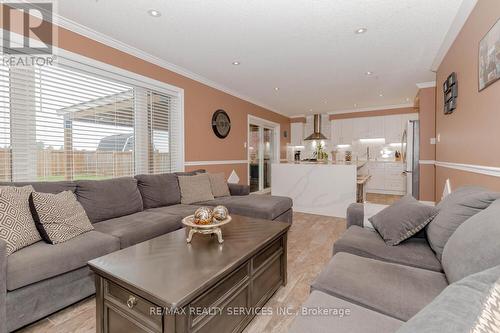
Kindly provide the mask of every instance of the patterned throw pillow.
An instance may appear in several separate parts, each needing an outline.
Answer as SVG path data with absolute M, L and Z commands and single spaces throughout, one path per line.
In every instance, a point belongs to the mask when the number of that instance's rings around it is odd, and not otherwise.
M 472 329 L 470 333 L 489 333 L 500 332 L 500 278 L 493 286 L 487 297 L 483 303 L 483 308 Z
M 34 190 L 32 185 L 21 187 L 0 186 L 0 239 L 4 240 L 7 244 L 6 249 L 8 256 L 14 252 L 41 240 L 31 214 L 28 201 L 30 195 Z
M 36 226 L 42 237 L 45 241 L 52 244 L 56 244 L 64 242 L 84 233 L 94 229 L 81 204 L 78 202 L 74 193 L 70 191 L 66 191 L 56 194 L 43 193 L 33 192 L 29 199 L 30 206 Z

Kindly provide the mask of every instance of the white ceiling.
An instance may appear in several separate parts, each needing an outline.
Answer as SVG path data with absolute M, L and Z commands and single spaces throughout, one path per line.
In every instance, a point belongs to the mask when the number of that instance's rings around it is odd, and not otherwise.
M 168 0 L 65 0 L 58 2 L 58 11 L 61 16 L 147 53 L 206 79 L 252 101 L 286 115 L 333 112 L 341 110 L 403 104 L 412 101 L 417 89 L 415 84 L 434 80 L 436 75 L 430 70 L 448 31 L 464 0 Z M 156 19 L 146 13 L 150 9 L 157 9 L 163 14 Z M 365 34 L 355 35 L 354 29 L 365 26 L 368 30 Z M 374 72 L 372 78 L 365 75 L 366 70 Z M 232 65 L 233 60 L 241 62 L 239 66 Z

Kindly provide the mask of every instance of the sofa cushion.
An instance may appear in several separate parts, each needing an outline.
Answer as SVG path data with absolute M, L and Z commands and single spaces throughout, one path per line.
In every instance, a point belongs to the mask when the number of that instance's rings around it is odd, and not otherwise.
M 312 289 L 321 291 L 382 313 L 400 320 L 406 321 L 428 304 L 448 285 L 444 274 L 432 271 L 365 258 L 346 253 L 337 253 L 331 260 L 312 284 Z
M 438 211 L 435 207 L 423 204 L 418 201 L 411 196 L 407 195 L 368 219 L 375 229 L 380 234 L 387 244 L 393 246 L 397 245 L 416 234 L 426 226 L 434 217 Z
M 444 248 L 442 260 L 443 268 L 450 283 L 460 280 L 468 275 L 476 273 L 495 266 L 500 265 L 500 248 L 499 244 L 500 236 L 500 200 L 495 200 L 489 207 L 473 216 L 459 226 L 450 238 Z
M 76 183 L 73 181 L 56 181 L 52 182 L 48 181 L 46 182 L 0 182 L 0 186 L 15 186 L 17 187 L 30 185 L 33 186 L 34 190 L 38 192 L 47 193 L 51 193 L 56 194 L 65 191 L 69 190 L 75 193 L 76 189 Z
M 7 289 L 11 291 L 30 284 L 49 278 L 86 266 L 88 261 L 112 252 L 119 250 L 119 239 L 96 231 L 90 231 L 74 238 L 69 241 L 55 245 L 48 244 L 42 241 L 36 243 L 30 246 L 24 248 L 12 254 L 7 260 Z
M 271 220 L 273 220 L 292 208 L 292 199 L 287 197 L 264 195 L 257 195 L 253 195 L 217 198 L 214 200 L 205 201 L 194 203 L 197 205 L 204 205 L 211 206 L 222 205 L 226 206 L 231 214 L 241 215 L 245 216 Z
M 215 198 L 220 197 L 229 196 L 231 195 L 224 173 L 208 173 L 211 189 L 212 193 Z
M 182 226 L 180 217 L 175 215 L 170 215 L 151 210 L 141 212 L 104 221 L 94 224 L 95 230 L 118 238 L 120 242 L 120 247 L 125 248 L 136 244 L 162 235 L 178 229 Z
M 199 201 L 212 200 L 214 199 L 211 188 L 210 181 L 208 174 L 205 173 L 192 176 L 179 176 L 178 178 L 181 195 L 181 204 L 191 204 Z
M 142 197 L 144 209 L 152 208 L 170 205 L 179 204 L 181 200 L 181 196 L 177 176 L 174 174 L 165 173 L 163 174 L 141 175 L 136 175 L 135 178 L 138 182 L 137 185 Z
M 142 197 L 137 187 L 137 180 L 130 177 L 124 177 L 105 180 L 81 180 L 77 181 L 77 188 L 76 192 L 78 201 L 82 204 L 91 222 L 93 223 L 113 218 L 127 215 L 142 211 L 143 209 Z
M 301 307 L 298 315 L 295 319 L 288 333 L 307 333 L 311 332 L 318 333 L 344 332 L 355 333 L 378 332 L 390 333 L 395 332 L 404 322 L 346 301 L 318 291 L 313 291 L 309 296 L 307 300 Z M 318 315 L 318 311 L 328 311 L 330 314 L 323 313 Z
M 65 191 L 57 194 L 33 192 L 29 198 L 30 209 L 37 228 L 44 241 L 53 244 L 65 242 L 77 236 L 94 229 L 80 203 L 78 202 L 74 193 L 70 191 Z
M 340 252 L 345 252 L 364 257 L 420 268 L 441 272 L 442 268 L 440 261 L 437 258 L 425 239 L 413 237 L 396 246 L 388 246 L 376 231 L 369 229 L 356 226 L 352 226 L 334 243 L 333 250 L 334 254 Z
M 175 205 L 150 209 L 147 211 L 156 212 L 154 213 L 173 215 L 177 216 L 182 219 L 183 218 L 190 215 L 193 215 L 196 210 L 197 209 L 202 206 L 192 205 L 179 204 Z
M 29 198 L 33 190 L 32 185 L 20 187 L 0 187 L 0 240 L 6 241 L 6 255 L 8 256 L 14 252 L 41 240 L 40 234 L 37 229 L 30 210 L 29 202 Z
M 470 217 L 485 209 L 494 201 L 500 198 L 500 193 L 494 192 L 478 187 L 467 186 L 458 189 L 447 196 L 437 205 L 439 212 L 433 220 L 427 227 L 426 231 L 429 242 L 439 259 L 441 258 L 444 247 L 449 238 L 462 223 Z
M 500 266 L 499 266 L 471 275 L 450 285 L 428 305 L 402 326 L 397 332 L 402 333 L 470 333 L 482 309 L 485 299 L 494 283 L 500 278 Z

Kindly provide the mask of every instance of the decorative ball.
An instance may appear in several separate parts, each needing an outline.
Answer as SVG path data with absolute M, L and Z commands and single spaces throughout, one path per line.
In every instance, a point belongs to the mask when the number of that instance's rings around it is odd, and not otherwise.
M 195 211 L 194 218 L 194 223 L 197 224 L 205 225 L 210 224 L 212 223 L 213 213 L 211 209 L 207 207 L 200 207 Z
M 218 205 L 220 206 L 216 206 L 213 210 L 213 218 L 217 221 L 219 222 L 225 220 L 228 216 L 228 209 L 224 206 Z

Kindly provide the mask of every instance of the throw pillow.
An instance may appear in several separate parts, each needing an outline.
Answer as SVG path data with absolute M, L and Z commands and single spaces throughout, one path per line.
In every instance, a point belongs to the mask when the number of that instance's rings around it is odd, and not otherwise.
M 448 281 L 452 283 L 472 274 L 476 273 L 495 266 L 500 265 L 500 248 L 499 244 L 500 226 L 499 220 L 500 212 L 500 200 L 496 200 L 487 208 L 471 217 L 457 228 L 445 245 L 442 256 L 442 266 Z
M 488 296 L 483 303 L 483 308 L 472 329 L 470 333 L 481 333 L 500 332 L 500 279 L 496 281 L 493 287 L 492 287 Z
M 33 186 L 15 187 L 6 187 L 2 186 L 0 189 L 0 238 L 6 242 L 6 254 L 9 255 L 14 252 L 41 240 L 30 211 L 28 200 L 30 195 L 33 190 Z
M 494 192 L 478 187 L 467 186 L 458 189 L 447 196 L 438 204 L 439 213 L 429 225 L 426 230 L 428 240 L 431 247 L 434 251 L 439 260 L 441 259 L 444 247 L 448 240 L 458 227 L 469 218 L 485 209 L 494 201 L 500 198 L 500 193 Z
M 30 206 L 36 226 L 42 237 L 45 241 L 51 244 L 58 244 L 69 240 L 79 235 L 94 229 L 81 204 L 78 202 L 74 193 L 70 191 L 65 191 L 58 194 L 54 194 L 33 192 L 29 199 Z
M 439 211 L 434 207 L 423 204 L 410 196 L 406 196 L 384 209 L 369 219 L 370 222 L 388 245 L 394 246 L 411 237 L 424 228 L 434 217 Z
M 460 333 L 470 333 L 477 319 L 480 315 L 485 300 L 488 296 L 493 286 L 500 276 L 500 266 L 495 267 L 469 276 L 457 282 L 451 284 L 447 287 L 430 303 L 422 309 L 413 317 L 401 326 L 397 333 Z M 484 332 L 499 332 L 494 330 Z
M 205 174 L 201 174 L 190 176 L 180 176 L 178 177 L 181 194 L 181 204 L 190 204 L 203 201 L 213 200 L 214 198 L 211 188 L 210 181 L 208 174 L 204 173 Z
M 225 179 L 224 173 L 220 173 L 212 174 L 209 173 L 208 176 L 209 176 L 212 193 L 215 198 L 219 197 L 230 196 L 230 193 L 228 185 Z

